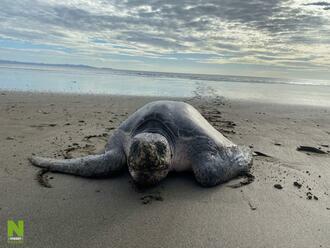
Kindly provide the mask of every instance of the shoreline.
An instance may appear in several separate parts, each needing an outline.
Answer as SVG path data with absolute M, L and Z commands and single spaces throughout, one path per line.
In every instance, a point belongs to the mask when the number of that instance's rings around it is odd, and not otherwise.
M 284 105 L 232 100 L 217 98 L 170 98 L 186 101 L 198 109 L 210 123 L 235 143 L 250 146 L 254 151 L 268 156 L 255 155 L 252 170 L 255 180 L 251 184 L 238 188 L 231 188 L 237 180 L 209 189 L 199 187 L 189 175 L 173 174 L 156 187 L 139 193 L 133 188 L 127 174 L 108 179 L 89 179 L 54 173 L 47 173 L 41 176 L 48 180 L 52 188 L 42 187 L 37 180 L 39 169 L 30 165 L 27 159 L 32 153 L 49 157 L 78 156 L 101 152 L 108 136 L 127 116 L 146 103 L 159 97 L 60 94 L 54 93 L 23 93 L 0 91 L 0 138 L 2 145 L 0 152 L 0 185 L 1 189 L 0 220 L 23 219 L 27 228 L 23 244 L 28 247 L 106 247 L 220 247 L 326 247 L 330 242 L 329 232 L 330 224 L 330 166 L 329 142 L 330 136 L 330 107 Z M 326 154 L 297 151 L 297 147 L 303 145 L 322 148 Z M 0 247 L 7 245 L 4 235 L 0 235 Z
M 56 92 L 46 92 L 42 91 L 38 92 L 34 91 L 12 90 L 4 90 L 0 89 L 0 96 L 10 95 L 26 97 L 29 96 L 51 96 L 55 98 L 60 97 L 72 97 L 95 98 L 128 98 L 126 99 L 134 98 L 143 99 L 166 100 L 183 101 L 193 99 L 199 99 L 195 97 L 197 96 L 181 97 L 155 96 L 153 95 L 134 95 L 99 93 L 88 93 Z M 285 107 L 303 109 L 317 109 L 330 110 L 330 106 L 324 105 L 320 105 L 300 104 L 292 103 L 270 102 L 266 102 L 247 99 L 233 99 L 221 96 L 208 95 L 204 97 L 204 95 L 200 97 L 204 100 L 201 101 L 210 100 L 216 98 L 221 99 L 221 101 L 233 104 L 242 105 L 246 104 L 251 105 L 264 105 L 274 107 Z

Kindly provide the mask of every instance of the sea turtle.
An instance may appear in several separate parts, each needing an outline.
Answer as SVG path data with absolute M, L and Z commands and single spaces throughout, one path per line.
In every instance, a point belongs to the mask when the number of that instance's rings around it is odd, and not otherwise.
M 225 137 L 213 127 L 208 122 L 194 107 L 186 103 L 177 101 L 155 101 L 147 104 L 139 109 L 125 120 L 114 132 L 109 139 L 103 154 L 86 156 L 79 158 L 59 160 L 34 156 L 29 159 L 33 165 L 57 172 L 67 173 L 87 177 L 107 177 L 121 171 L 127 167 L 133 181 L 140 185 L 153 185 L 165 178 L 170 171 L 192 171 L 198 183 L 203 186 L 214 186 L 248 172 L 252 162 L 252 154 L 249 148 L 236 145 Z

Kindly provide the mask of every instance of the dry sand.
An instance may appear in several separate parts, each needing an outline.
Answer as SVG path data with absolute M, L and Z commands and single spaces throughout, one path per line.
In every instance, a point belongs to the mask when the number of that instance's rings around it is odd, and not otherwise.
M 4 92 L 0 96 L 0 247 L 7 247 L 5 224 L 8 219 L 23 219 L 25 223 L 25 234 L 23 247 L 214 247 L 330 247 L 330 154 L 307 153 L 295 150 L 300 145 L 319 147 L 328 152 L 330 143 L 330 109 L 298 106 L 271 105 L 256 103 L 224 101 L 217 99 L 184 99 L 198 108 L 213 125 L 238 144 L 251 145 L 252 149 L 271 156 L 255 156 L 252 173 L 255 177 L 254 183 L 238 188 L 230 187 L 235 181 L 213 188 L 200 188 L 190 174 L 173 174 L 157 187 L 143 192 L 135 190 L 127 174 L 111 179 L 88 179 L 60 174 L 48 173 L 42 176 L 52 188 L 43 187 L 37 180 L 38 169 L 30 165 L 27 159 L 32 153 L 51 157 L 76 156 L 100 152 L 112 130 L 132 112 L 154 98 L 110 96 L 92 96 L 16 93 Z M 280 184 L 282 189 L 275 188 L 274 184 Z

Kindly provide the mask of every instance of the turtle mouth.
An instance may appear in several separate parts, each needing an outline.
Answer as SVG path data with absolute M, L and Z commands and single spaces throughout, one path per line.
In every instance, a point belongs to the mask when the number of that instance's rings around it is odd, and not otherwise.
M 149 169 L 147 168 L 140 169 L 136 169 L 134 170 L 138 173 L 146 173 L 144 174 L 152 173 L 150 174 L 164 171 L 166 171 L 169 169 L 167 168 L 169 167 L 166 166 L 159 168 L 160 167 L 156 168 Z
M 168 168 L 158 168 L 156 169 L 141 169 L 135 170 L 133 169 L 129 169 L 130 174 L 133 180 L 137 185 L 142 186 L 153 186 L 159 183 L 162 179 L 166 177 L 168 173 Z

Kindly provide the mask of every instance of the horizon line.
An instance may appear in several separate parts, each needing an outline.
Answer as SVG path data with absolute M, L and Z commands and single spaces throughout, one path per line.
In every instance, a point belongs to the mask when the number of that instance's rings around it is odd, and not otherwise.
M 4 64 L 19 65 L 19 64 L 24 65 L 45 66 L 53 67 L 55 66 L 66 67 L 81 68 L 85 68 L 99 70 L 107 70 L 127 72 L 142 72 L 147 74 L 154 73 L 166 75 L 183 75 L 190 76 L 188 75 L 207 76 L 217 76 L 234 77 L 245 78 L 243 77 L 250 78 L 260 78 L 260 79 L 264 78 L 271 79 L 290 80 L 294 79 L 296 80 L 299 78 L 292 78 L 286 77 L 288 78 L 257 76 L 238 75 L 226 74 L 217 74 L 201 73 L 181 72 L 161 71 L 139 70 L 127 69 L 123 69 L 108 67 L 102 67 L 94 66 L 83 64 L 72 64 L 66 63 L 62 64 L 55 63 L 33 62 L 20 61 L 12 60 L 4 60 L 0 59 L 0 64 Z M 212 81 L 214 80 L 209 80 Z M 328 80 L 323 80 L 326 81 Z

